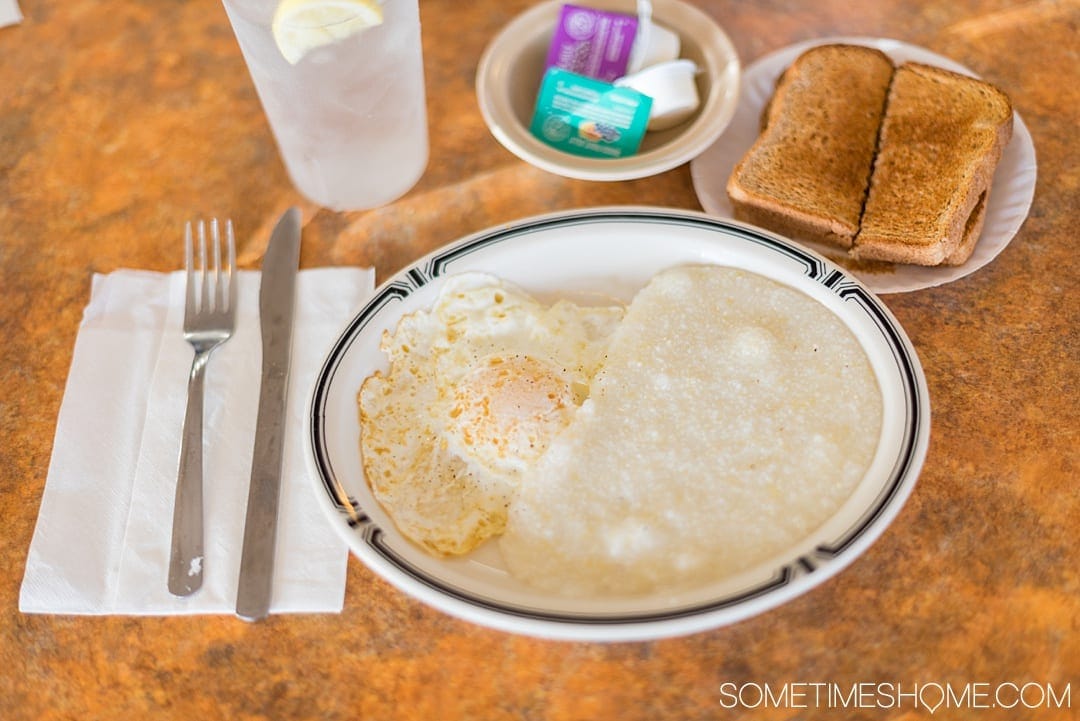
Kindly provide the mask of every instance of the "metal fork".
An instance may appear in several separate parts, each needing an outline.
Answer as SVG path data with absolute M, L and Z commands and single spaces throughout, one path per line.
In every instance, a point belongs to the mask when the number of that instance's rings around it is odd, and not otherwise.
M 174 510 L 168 586 L 171 593 L 178 596 L 187 596 L 201 587 L 203 578 L 203 406 L 205 369 L 212 351 L 232 336 L 236 316 L 235 247 L 232 223 L 227 220 L 225 225 L 227 264 L 223 269 L 218 220 L 210 220 L 212 265 L 208 267 L 206 227 L 201 219 L 197 225 L 198 249 L 198 266 L 194 268 L 192 222 L 186 223 L 184 244 L 186 279 L 184 338 L 195 350 L 189 378 L 186 414 L 184 421 Z

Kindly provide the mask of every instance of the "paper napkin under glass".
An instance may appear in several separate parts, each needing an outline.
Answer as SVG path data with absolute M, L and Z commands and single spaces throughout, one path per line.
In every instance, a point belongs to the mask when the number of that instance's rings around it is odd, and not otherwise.
M 185 275 L 123 270 L 93 277 L 90 301 L 84 312 L 58 420 L 52 456 L 20 593 L 20 610 L 27 613 L 151 615 L 234 613 L 258 403 L 261 353 L 258 305 L 259 272 L 239 272 L 236 327 L 232 338 L 215 350 L 206 369 L 204 421 L 204 581 L 201 590 L 185 598 L 172 597 L 167 587 L 174 496 L 192 347 L 182 339 Z M 334 340 L 373 290 L 374 271 L 354 267 L 303 270 L 298 274 L 271 612 L 339 612 L 343 605 L 348 551 L 320 507 L 304 444 L 309 395 L 315 377 Z
M 22 21 L 22 15 L 16 0 L 0 0 L 0 27 L 17 24 Z

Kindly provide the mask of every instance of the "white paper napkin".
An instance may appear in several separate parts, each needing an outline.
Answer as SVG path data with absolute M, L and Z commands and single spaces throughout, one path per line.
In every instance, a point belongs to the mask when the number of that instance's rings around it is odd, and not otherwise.
M 258 315 L 259 272 L 240 272 L 236 330 L 232 338 L 214 352 L 207 367 L 204 418 L 204 587 L 188 598 L 173 597 L 167 589 L 173 502 L 192 348 L 182 339 L 184 274 L 119 271 L 93 277 L 91 296 L 81 324 L 58 421 L 50 467 L 21 588 L 19 610 L 29 613 L 157 615 L 234 612 L 258 401 L 261 349 Z M 340 612 L 344 600 L 347 548 L 324 517 L 306 459 L 303 436 L 310 389 L 324 357 L 343 327 L 373 290 L 374 271 L 352 268 L 302 270 L 298 277 L 281 496 L 271 612 Z
M 22 15 L 16 0 L 0 0 L 0 27 L 17 24 L 22 21 Z

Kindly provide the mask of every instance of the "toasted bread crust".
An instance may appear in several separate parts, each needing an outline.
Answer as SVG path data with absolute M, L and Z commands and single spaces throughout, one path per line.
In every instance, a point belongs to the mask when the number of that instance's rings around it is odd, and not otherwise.
M 897 69 L 892 83 L 865 208 L 852 253 L 855 258 L 927 265 L 954 264 L 970 255 L 981 226 L 993 174 L 1012 132 L 1012 107 L 1006 95 L 988 83 L 938 68 L 917 63 L 905 63 Z
M 988 191 L 982 194 L 968 219 L 962 239 L 955 249 L 942 261 L 942 265 L 953 266 L 962 265 L 972 255 L 982 230 L 985 219 Z
M 726 187 L 737 218 L 805 239 L 850 249 L 858 227 L 893 65 L 885 53 L 869 47 L 836 44 L 816 47 L 801 55 L 778 80 L 776 90 L 762 117 L 763 129 L 757 140 L 733 170 Z

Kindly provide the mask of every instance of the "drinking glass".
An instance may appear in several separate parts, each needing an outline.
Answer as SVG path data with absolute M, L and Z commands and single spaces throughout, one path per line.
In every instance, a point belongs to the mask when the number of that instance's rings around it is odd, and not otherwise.
M 293 63 L 287 59 L 271 27 L 279 2 L 314 4 L 320 0 L 222 0 L 290 178 L 301 193 L 321 205 L 337 211 L 370 209 L 391 202 L 411 189 L 423 173 L 428 159 L 428 137 L 418 0 L 377 0 L 383 21 L 307 51 Z

